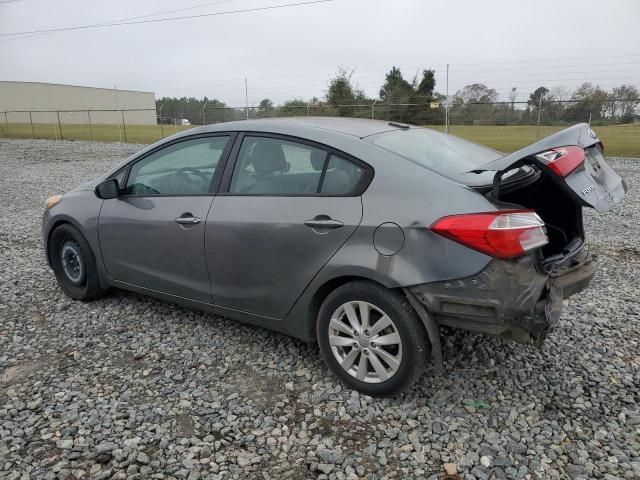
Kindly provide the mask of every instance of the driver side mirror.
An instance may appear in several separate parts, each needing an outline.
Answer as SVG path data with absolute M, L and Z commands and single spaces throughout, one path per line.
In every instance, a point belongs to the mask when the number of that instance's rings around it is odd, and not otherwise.
M 107 199 L 113 199 L 119 197 L 119 185 L 117 179 L 110 179 L 98 184 L 95 188 L 95 193 L 98 198 L 106 200 Z

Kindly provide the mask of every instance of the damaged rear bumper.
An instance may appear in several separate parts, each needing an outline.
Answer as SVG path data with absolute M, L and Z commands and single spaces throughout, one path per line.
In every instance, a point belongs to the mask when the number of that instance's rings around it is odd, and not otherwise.
M 486 268 L 472 277 L 442 282 L 416 285 L 405 289 L 408 296 L 422 305 L 435 319 L 438 324 L 495 335 L 521 342 L 540 344 L 558 322 L 562 309 L 562 300 L 586 288 L 595 273 L 595 265 L 585 249 L 555 265 L 551 273 L 545 273 L 534 253 L 514 260 L 492 260 Z

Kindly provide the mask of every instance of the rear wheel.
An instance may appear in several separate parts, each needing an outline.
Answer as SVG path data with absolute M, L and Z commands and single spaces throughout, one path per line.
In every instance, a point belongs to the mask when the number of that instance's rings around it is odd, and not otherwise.
M 49 244 L 52 267 L 59 285 L 67 296 L 77 300 L 88 301 L 100 297 L 106 291 L 100 287 L 98 273 L 94 254 L 85 239 L 76 228 L 68 224 L 63 224 L 53 231 Z
M 372 282 L 354 281 L 337 288 L 325 300 L 320 309 L 317 325 L 317 336 L 321 352 L 330 369 L 347 385 L 366 394 L 377 396 L 393 395 L 410 386 L 425 367 L 428 356 L 428 343 L 424 329 L 412 308 L 401 294 Z

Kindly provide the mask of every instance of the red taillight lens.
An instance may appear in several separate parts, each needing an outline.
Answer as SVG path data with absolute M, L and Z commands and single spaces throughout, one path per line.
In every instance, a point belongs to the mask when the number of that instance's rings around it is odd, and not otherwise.
M 546 164 L 549 168 L 561 177 L 565 177 L 582 165 L 585 159 L 585 152 L 583 148 L 578 146 L 568 146 L 564 147 L 560 147 L 541 153 L 536 156 L 539 160 Z
M 544 223 L 534 210 L 508 210 L 502 211 L 457 215 L 444 217 L 437 221 L 430 227 L 433 232 L 488 255 L 500 258 L 513 258 L 521 255 L 530 250 L 548 244 L 548 239 L 544 227 Z

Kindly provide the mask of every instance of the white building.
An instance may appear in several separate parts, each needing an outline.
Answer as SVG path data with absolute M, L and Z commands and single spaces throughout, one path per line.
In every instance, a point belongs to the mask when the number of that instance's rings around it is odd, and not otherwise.
M 5 121 L 3 112 L 6 112 L 6 121 L 12 123 L 57 123 L 59 114 L 59 122 L 67 124 L 122 124 L 124 114 L 125 124 L 156 125 L 155 93 L 149 92 L 99 88 L 32 82 L 0 81 L 0 122 Z

